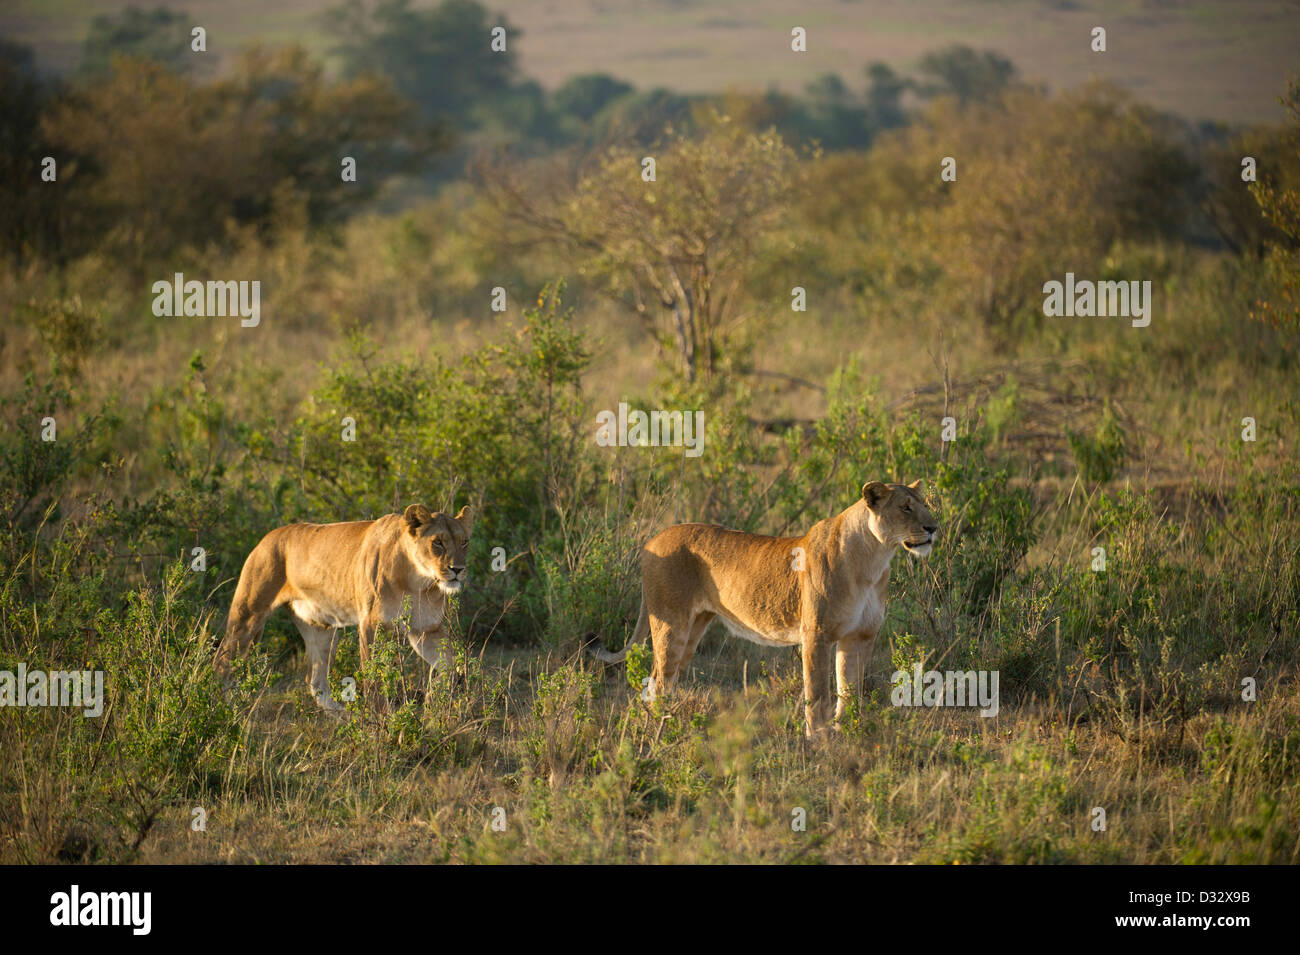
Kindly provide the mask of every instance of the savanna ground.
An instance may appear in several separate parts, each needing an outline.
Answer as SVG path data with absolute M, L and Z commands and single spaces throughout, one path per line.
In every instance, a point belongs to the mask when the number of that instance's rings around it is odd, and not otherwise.
M 1189 122 L 1086 74 L 1046 92 L 998 56 L 949 49 L 907 74 L 869 67 L 864 91 L 822 80 L 799 95 L 659 96 L 595 77 L 543 92 L 510 59 L 445 65 L 449 52 L 399 46 L 420 20 L 350 30 L 337 77 L 307 53 L 265 48 L 207 74 L 166 58 L 176 20 L 110 21 L 84 45 L 86 72 L 49 84 L 15 46 L 0 50 L 5 182 L 19 184 L 1 212 L 0 668 L 103 669 L 107 709 L 94 720 L 62 708 L 0 708 L 0 862 L 1296 862 L 1300 857 L 1300 471 L 1296 459 L 1300 149 L 1297 86 L 1279 83 L 1256 103 L 1288 102 L 1280 123 L 1216 125 Z M 709 633 L 678 696 L 649 708 L 637 699 L 649 654 L 607 670 L 578 652 L 584 633 L 619 644 L 637 615 L 639 544 L 673 520 L 709 520 L 763 533 L 795 533 L 853 503 L 864 480 L 919 478 L 943 530 L 928 562 L 896 557 L 888 615 L 864 698 L 826 743 L 804 742 L 798 656 Z M 332 680 L 366 676 L 388 709 L 359 700 L 341 720 L 319 712 L 306 687 L 302 640 L 281 612 L 228 695 L 212 676 L 211 657 L 244 556 L 272 526 L 373 517 L 418 501 L 445 506 L 478 504 L 469 587 L 456 606 L 459 684 L 434 681 L 393 631 L 362 675 L 353 630 L 342 639 Z M 888 676 L 914 666 L 1000 672 L 1000 713 L 891 706 Z M 1065 275 L 1153 283 L 1152 323 L 1045 316 L 1041 285 Z M 706 450 L 595 446 L 595 413 L 618 406 L 705 411 Z M 151 283 L 173 276 L 262 281 L 262 320 L 155 316 Z M 427 73 L 477 77 L 450 106 L 411 78 Z M 340 138 L 366 171 L 355 192 L 337 185 Z M 480 7 L 451 2 L 435 11 L 487 33 Z M 23 186 L 44 155 L 60 156 L 59 182 Z M 1242 156 L 1257 158 L 1259 182 L 1242 181 Z M 942 157 L 957 157 L 958 180 L 940 181 Z M 640 178 L 644 156 L 657 158 L 655 183 Z

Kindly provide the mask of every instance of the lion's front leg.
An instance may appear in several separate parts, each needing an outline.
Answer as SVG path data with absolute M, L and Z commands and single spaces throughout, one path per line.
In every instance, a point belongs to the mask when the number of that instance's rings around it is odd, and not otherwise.
M 331 694 L 329 679 L 329 673 L 338 638 L 337 629 L 326 627 L 316 627 L 295 616 L 295 622 L 307 649 L 309 664 L 308 682 L 313 696 L 322 709 L 333 712 L 342 711 L 345 707 L 336 701 Z
M 452 640 L 443 626 L 440 624 L 418 633 L 414 631 L 408 632 L 408 640 L 413 649 L 430 665 L 435 676 L 441 679 L 450 678 L 454 673 L 455 656 Z
M 838 723 L 849 700 L 855 697 L 861 700 L 865 690 L 864 685 L 873 642 L 869 640 L 854 639 L 839 641 L 836 646 L 836 684 L 837 700 L 834 719 Z
M 362 694 L 370 703 L 376 713 L 386 713 L 389 709 L 381 685 L 367 674 L 371 653 L 371 646 L 383 621 L 383 613 L 381 605 L 377 601 L 363 608 L 359 616 L 359 654 L 362 672 Z

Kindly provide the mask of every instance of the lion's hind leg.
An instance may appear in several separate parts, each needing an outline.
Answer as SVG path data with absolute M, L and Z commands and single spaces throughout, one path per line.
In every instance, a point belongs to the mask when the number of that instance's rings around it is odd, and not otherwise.
M 327 711 L 340 711 L 346 708 L 333 698 L 330 689 L 329 674 L 333 656 L 338 640 L 338 631 L 334 628 L 315 626 L 304 621 L 295 614 L 295 623 L 306 644 L 309 665 L 308 682 L 313 696 L 318 704 Z
M 225 634 L 217 650 L 214 661 L 215 670 L 222 679 L 228 681 L 231 676 L 231 662 L 234 657 L 246 655 L 251 645 L 261 634 L 266 620 L 274 610 L 286 601 L 285 589 L 286 577 L 283 565 L 274 547 L 264 538 L 250 554 L 243 566 L 230 609 Z
M 641 697 L 648 702 L 671 693 L 685 665 L 690 659 L 711 615 L 699 626 L 698 633 L 695 628 L 699 618 L 676 620 L 668 620 L 650 612 L 649 617 L 650 632 L 654 651 L 654 668 L 653 673 Z
M 682 645 L 676 668 L 676 678 L 685 672 L 692 660 L 703 636 L 716 615 L 711 612 L 700 612 L 694 616 L 688 628 L 689 635 Z

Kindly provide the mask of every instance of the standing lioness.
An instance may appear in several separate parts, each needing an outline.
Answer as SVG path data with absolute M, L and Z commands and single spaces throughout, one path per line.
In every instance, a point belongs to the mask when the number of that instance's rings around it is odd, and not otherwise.
M 863 486 L 860 499 L 838 515 L 817 523 L 803 537 L 777 538 L 746 533 L 713 525 L 685 524 L 669 527 L 648 542 L 642 552 L 643 598 L 638 622 L 629 644 L 652 637 L 655 663 L 646 696 L 669 692 L 692 657 L 707 626 L 717 616 L 732 634 L 769 646 L 802 646 L 806 731 L 809 737 L 826 728 L 831 660 L 834 653 L 838 701 L 834 715 L 838 719 L 850 692 L 860 692 L 872 643 L 883 625 L 891 559 L 899 545 L 920 558 L 929 554 L 938 525 L 920 497 L 920 480 L 908 486 L 871 481 Z M 627 648 L 615 654 L 596 647 L 592 652 L 606 662 L 622 662 Z
M 228 675 L 232 655 L 245 653 L 273 610 L 288 603 L 307 648 L 310 663 L 309 682 L 313 696 L 327 711 L 344 708 L 330 695 L 328 676 L 339 627 L 359 625 L 361 662 L 365 663 L 377 626 L 399 617 L 409 596 L 410 602 L 409 644 L 432 666 L 450 673 L 454 663 L 453 648 L 444 627 L 447 594 L 457 594 L 466 581 L 466 554 L 473 517 L 468 506 L 453 517 L 414 503 L 402 515 L 390 514 L 376 520 L 326 524 L 294 524 L 271 531 L 255 547 L 244 564 L 233 599 L 226 632 L 214 661 L 219 674 Z

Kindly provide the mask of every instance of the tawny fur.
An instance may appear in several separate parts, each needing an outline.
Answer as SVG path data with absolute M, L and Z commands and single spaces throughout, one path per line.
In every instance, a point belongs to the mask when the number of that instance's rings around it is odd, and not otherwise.
M 466 506 L 454 517 L 417 504 L 375 520 L 329 524 L 294 524 L 270 531 L 246 559 L 236 588 L 224 638 L 215 657 L 218 674 L 229 678 L 232 657 L 245 654 L 252 642 L 260 636 L 268 615 L 287 604 L 307 647 L 310 666 L 308 680 L 317 701 L 324 709 L 342 709 L 329 692 L 328 674 L 340 627 L 359 626 L 360 656 L 364 665 L 377 627 L 402 616 L 409 597 L 410 625 L 407 637 L 412 646 L 431 666 L 449 673 L 455 658 L 445 628 L 446 594 L 458 592 L 466 581 L 466 552 L 474 515 Z
M 846 701 L 861 690 L 872 646 L 884 622 L 891 559 L 900 544 L 917 556 L 928 556 L 938 526 L 921 498 L 919 480 L 910 485 L 867 482 L 858 501 L 839 514 L 815 524 L 804 536 L 781 538 L 750 534 L 713 525 L 685 524 L 669 527 L 647 542 L 642 554 L 643 597 L 639 620 L 628 645 L 651 637 L 655 662 L 646 697 L 670 692 L 693 656 L 704 631 L 716 617 L 734 634 L 768 646 L 801 646 L 803 664 L 806 729 L 810 737 L 828 727 L 831 661 L 834 657 L 838 721 Z M 628 650 L 613 653 L 594 647 L 594 655 L 608 662 L 622 662 Z

